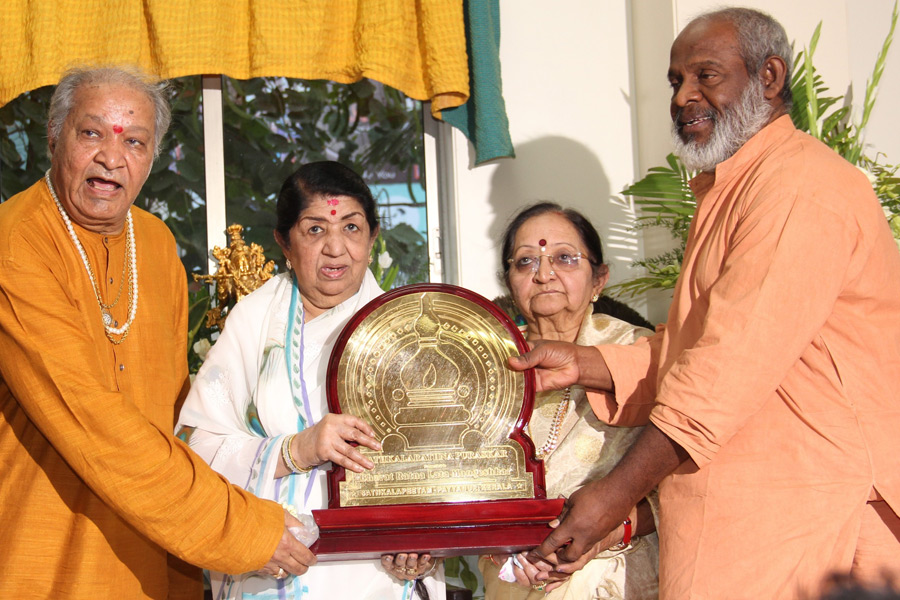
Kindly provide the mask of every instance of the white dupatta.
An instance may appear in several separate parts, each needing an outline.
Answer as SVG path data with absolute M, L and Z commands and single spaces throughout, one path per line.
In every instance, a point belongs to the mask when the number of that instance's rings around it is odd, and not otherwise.
M 383 292 L 368 269 L 359 291 L 347 301 L 304 323 L 302 301 L 290 274 L 278 275 L 234 306 L 223 331 L 197 375 L 176 426 L 176 432 L 219 473 L 258 496 L 290 506 L 296 513 L 307 513 L 327 505 L 326 476 L 330 462 L 308 473 L 294 474 L 275 479 L 282 438 L 318 422 L 326 412 L 325 379 L 330 354 L 344 325 L 368 302 Z M 314 565 L 305 575 L 282 580 L 251 574 L 233 576 L 209 572 L 213 598 L 301 598 L 305 600 L 333 598 L 409 598 L 409 588 L 383 572 L 378 561 L 346 561 Z M 444 597 L 442 576 L 428 583 L 432 599 Z

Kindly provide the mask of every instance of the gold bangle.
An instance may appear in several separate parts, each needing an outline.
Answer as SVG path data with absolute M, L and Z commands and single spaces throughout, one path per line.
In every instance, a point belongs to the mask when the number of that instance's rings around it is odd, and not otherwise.
M 282 457 L 285 465 L 291 472 L 297 474 L 310 472 L 315 466 L 311 466 L 304 468 L 299 466 L 294 460 L 290 448 L 293 439 L 297 434 L 297 433 L 286 436 L 283 440 L 281 449 L 282 453 Z

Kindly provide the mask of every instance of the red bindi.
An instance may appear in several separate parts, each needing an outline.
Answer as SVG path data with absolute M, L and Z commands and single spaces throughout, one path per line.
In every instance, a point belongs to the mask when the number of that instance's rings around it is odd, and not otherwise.
M 336 210 L 332 209 L 334 210 L 331 210 L 331 215 L 336 215 Z
M 539 241 L 539 245 L 543 247 L 544 246 L 546 246 L 546 240 L 544 239 L 540 239 Z
M 113 125 L 113 127 L 112 128 L 115 134 L 121 134 L 123 131 L 123 127 L 119 125 Z

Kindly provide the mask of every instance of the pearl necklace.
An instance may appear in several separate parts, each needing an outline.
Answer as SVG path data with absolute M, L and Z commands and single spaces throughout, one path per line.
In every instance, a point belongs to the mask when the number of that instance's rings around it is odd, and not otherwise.
M 88 275 L 99 306 L 106 336 L 114 344 L 120 344 L 125 340 L 136 315 L 138 300 L 138 276 L 136 260 L 136 249 L 133 222 L 130 209 L 126 216 L 126 259 L 128 267 L 129 291 L 129 313 L 127 321 L 121 328 L 113 327 L 113 318 L 108 310 L 118 302 L 118 297 L 112 304 L 107 305 L 102 302 L 99 289 L 96 282 L 94 274 L 85 250 L 78 237 L 67 213 L 58 198 L 50 178 L 50 170 L 45 173 L 45 179 L 52 197 L 62 217 L 71 238 L 80 256 Z M 118 340 L 112 336 L 121 336 Z
M 571 393 L 571 387 L 566 387 L 563 397 L 559 404 L 554 418 L 551 425 L 548 437 L 544 444 L 536 450 L 536 457 L 542 459 L 552 453 L 556 448 L 559 442 L 559 435 L 561 426 L 568 411 L 568 407 Z

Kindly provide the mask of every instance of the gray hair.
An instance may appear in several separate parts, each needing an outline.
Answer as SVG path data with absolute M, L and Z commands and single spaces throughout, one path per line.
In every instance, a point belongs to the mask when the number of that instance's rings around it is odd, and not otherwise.
M 51 98 L 48 116 L 48 133 L 51 144 L 59 138 L 66 119 L 74 106 L 76 93 L 82 86 L 102 84 L 126 86 L 145 94 L 154 106 L 155 122 L 154 157 L 159 155 L 162 138 L 168 129 L 171 121 L 171 110 L 166 94 L 168 87 L 167 82 L 158 80 L 135 67 L 127 66 L 106 66 L 102 67 L 75 67 L 67 70 L 58 84 Z
M 735 28 L 741 55 L 748 73 L 757 75 L 767 59 L 773 56 L 780 57 L 786 64 L 785 82 L 781 92 L 781 97 L 786 109 L 790 111 L 793 101 L 791 86 L 793 63 L 793 50 L 782 25 L 770 15 L 754 9 L 732 7 L 707 12 L 695 18 L 692 22 L 719 20 L 729 23 Z

